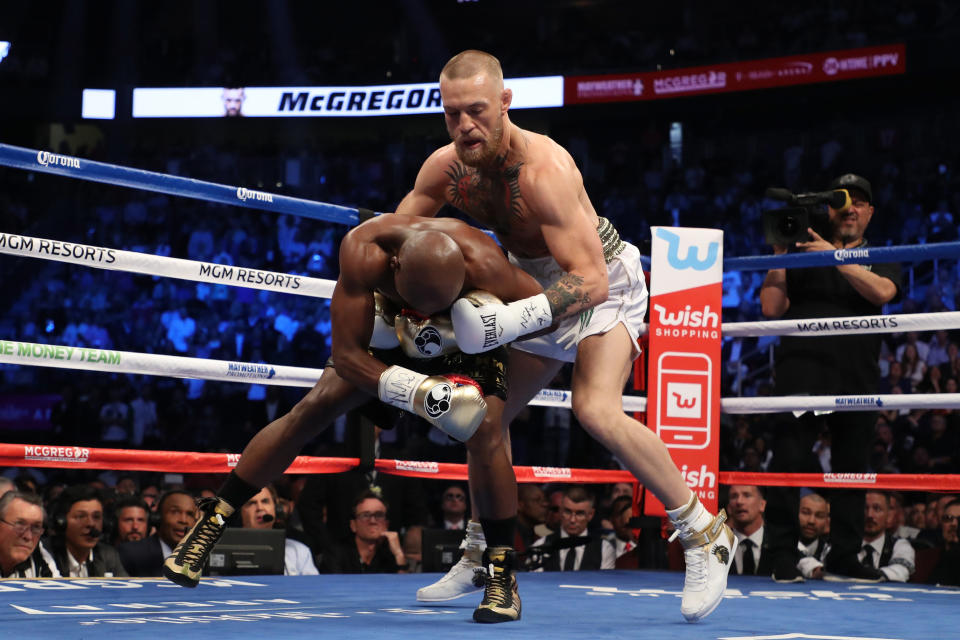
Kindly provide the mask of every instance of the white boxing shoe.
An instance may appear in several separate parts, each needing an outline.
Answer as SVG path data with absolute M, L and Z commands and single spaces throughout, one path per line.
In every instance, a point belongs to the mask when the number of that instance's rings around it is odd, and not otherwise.
M 423 602 L 439 602 L 451 600 L 482 591 L 484 586 L 482 559 L 486 546 L 485 538 L 479 523 L 470 520 L 467 526 L 465 537 L 460 546 L 464 550 L 461 558 L 440 580 L 417 591 L 417 600 Z
M 687 528 L 682 525 L 677 529 L 684 551 L 686 570 L 681 606 L 681 613 L 688 622 L 696 622 L 707 616 L 718 606 L 726 589 L 727 579 L 738 541 L 730 527 L 725 523 L 726 511 L 721 509 L 708 526 L 698 531 Z

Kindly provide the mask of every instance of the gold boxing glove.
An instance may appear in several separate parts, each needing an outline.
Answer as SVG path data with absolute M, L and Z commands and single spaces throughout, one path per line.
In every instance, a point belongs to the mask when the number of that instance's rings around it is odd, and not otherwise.
M 420 416 L 456 440 L 466 442 L 476 431 L 486 414 L 486 405 L 480 385 L 470 377 L 454 374 L 439 376 L 428 376 L 397 366 L 391 366 L 379 377 L 378 394 L 381 401 Z
M 378 292 L 374 292 L 375 310 L 375 319 L 373 332 L 369 346 L 378 349 L 393 349 L 399 346 L 398 334 L 395 328 L 395 320 L 398 310 L 393 302 Z
M 408 357 L 418 359 L 428 359 L 450 354 L 459 350 L 454 338 L 452 324 L 448 314 L 442 313 L 427 317 L 405 311 L 395 318 L 396 334 L 399 341 L 399 345 Z

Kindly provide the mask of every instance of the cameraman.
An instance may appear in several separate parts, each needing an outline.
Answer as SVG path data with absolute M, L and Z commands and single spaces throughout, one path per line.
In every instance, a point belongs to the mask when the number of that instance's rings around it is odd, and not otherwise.
M 883 305 L 899 297 L 901 276 L 899 264 L 843 264 L 833 267 L 770 269 L 759 294 L 764 317 L 792 319 L 881 315 Z M 839 336 L 781 337 L 775 365 L 775 387 L 777 395 L 845 395 L 876 394 L 880 377 L 878 364 L 881 340 L 879 334 L 856 334 Z M 818 416 L 809 411 L 796 419 L 791 413 L 779 416 L 771 472 L 866 472 L 875 417 L 873 412 L 832 412 Z M 866 247 L 864 232 L 874 212 L 871 184 L 856 174 L 844 174 L 830 183 L 830 189 L 847 189 L 852 203 L 845 212 L 829 208 L 830 239 L 825 239 L 809 228 L 810 240 L 794 243 L 797 252 L 828 251 Z M 831 551 L 826 561 L 827 572 L 868 579 L 881 579 L 878 570 L 864 567 L 856 560 L 864 527 L 862 492 L 837 490 L 831 498 Z M 795 529 L 799 500 L 798 489 L 782 489 L 771 496 L 770 520 Z M 812 450 L 816 439 L 827 429 L 832 437 L 830 469 L 822 469 Z M 773 245 L 775 255 L 785 254 L 789 247 Z

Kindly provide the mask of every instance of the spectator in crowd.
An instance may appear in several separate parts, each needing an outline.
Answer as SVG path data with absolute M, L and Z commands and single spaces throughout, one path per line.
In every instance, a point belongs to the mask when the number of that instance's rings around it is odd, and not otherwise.
M 109 387 L 109 401 L 103 405 L 100 412 L 101 440 L 106 444 L 124 443 L 128 440 L 132 418 L 130 407 L 124 400 L 125 386 L 121 384 L 115 384 Z
M 16 486 L 13 480 L 4 476 L 0 476 L 0 498 L 8 491 L 16 490 Z
M 545 528 L 554 533 L 559 532 L 561 528 L 561 508 L 565 491 L 562 487 L 555 487 L 547 492 L 547 500 L 548 500 L 546 517 L 544 522 Z M 542 535 L 549 535 L 545 533 Z
M 243 528 L 268 529 L 273 528 L 276 522 L 280 520 L 279 503 L 275 489 L 272 484 L 265 487 L 242 506 L 240 511 Z M 287 537 L 285 541 L 285 552 L 284 575 L 315 575 L 319 573 L 315 565 L 312 553 L 309 547 L 303 543 Z
M 467 493 L 461 484 L 453 484 L 446 487 L 443 492 L 441 500 L 441 510 L 442 528 L 448 530 L 462 530 L 466 528 L 467 518 Z
M 595 514 L 595 497 L 580 485 L 572 485 L 564 492 L 561 507 L 560 531 L 539 539 L 534 543 L 533 548 L 542 547 L 542 571 L 570 571 L 611 569 L 615 568 L 616 550 L 610 542 L 599 536 L 587 536 L 587 526 Z M 571 545 L 572 541 L 580 544 Z
M 944 379 L 960 379 L 960 346 L 955 342 L 951 342 L 948 346 L 947 350 L 948 360 L 940 365 Z
M 903 504 L 904 498 L 901 492 L 893 491 L 888 494 L 889 510 L 888 514 L 887 531 L 890 535 L 905 539 L 912 540 L 919 534 L 920 529 L 910 526 L 906 524 L 906 512 Z
M 929 582 L 937 584 L 960 586 L 960 540 L 958 540 L 958 524 L 960 524 L 960 499 L 953 499 L 945 505 L 941 518 L 941 533 L 943 542 L 939 549 L 940 553 L 936 566 L 930 576 Z
M 150 508 L 151 512 L 156 511 L 156 504 L 161 494 L 158 486 L 154 484 L 146 484 L 142 489 L 140 496 L 148 506 Z
M 386 503 L 372 491 L 364 491 L 354 502 L 350 527 L 354 537 L 347 544 L 338 546 L 330 553 L 324 555 L 324 573 L 404 573 L 409 569 L 398 532 L 389 529 Z
M 739 575 L 773 575 L 774 565 L 770 532 L 765 530 L 764 514 L 767 503 L 759 487 L 752 485 L 732 485 L 729 489 L 729 497 L 727 506 L 731 527 L 739 542 L 734 553 L 732 570 Z
M 514 548 L 519 552 L 524 551 L 536 541 L 540 536 L 535 532 L 535 528 L 545 522 L 547 507 L 547 500 L 542 488 L 534 483 L 519 483 L 518 488 L 518 510 Z
M 61 576 L 54 558 L 40 542 L 44 529 L 44 512 L 40 498 L 34 493 L 21 492 L 3 485 L 4 478 L 0 478 L 0 547 L 0 578 L 24 578 L 57 577 Z
M 924 529 L 926 522 L 925 512 L 926 508 L 926 502 L 919 500 L 909 505 L 906 511 L 906 521 L 907 525 L 920 531 Z
M 827 535 L 827 528 L 829 520 L 829 505 L 823 497 L 816 493 L 810 493 L 801 498 L 798 516 L 799 536 L 797 543 L 797 551 L 799 556 L 796 563 L 796 572 L 805 579 L 823 579 L 824 560 L 829 549 L 829 541 Z M 780 567 L 776 567 L 775 579 L 783 579 L 789 581 L 792 576 L 788 571 L 780 572 Z
M 905 341 L 897 347 L 895 354 L 895 359 L 902 362 L 905 358 L 905 352 L 910 346 L 914 349 L 919 360 L 926 362 L 930 348 L 928 344 L 919 340 L 919 334 L 915 331 L 906 332 Z
M 127 577 L 127 573 L 115 548 L 100 540 L 104 533 L 104 507 L 98 491 L 89 485 L 75 485 L 66 489 L 60 496 L 53 516 L 54 534 L 50 542 L 50 549 L 61 575 L 65 577 Z
M 138 494 L 138 483 L 135 477 L 129 474 L 125 474 L 118 477 L 114 485 L 115 492 L 117 496 L 132 496 Z
M 906 382 L 907 386 L 904 390 L 908 392 L 914 392 L 923 380 L 926 373 L 927 367 L 926 363 L 920 359 L 916 345 L 921 343 L 909 344 L 904 345 L 900 362 L 903 378 Z
M 118 544 L 143 540 L 148 536 L 150 528 L 150 510 L 144 499 L 134 495 L 125 495 L 120 498 L 114 506 L 116 516 L 116 536 L 113 544 Z
M 197 511 L 193 495 L 184 490 L 174 489 L 163 494 L 158 500 L 157 506 L 158 522 L 155 533 L 142 540 L 125 543 L 119 546 L 119 552 L 124 565 L 132 576 L 141 577 L 162 576 L 161 569 L 164 560 L 196 521 Z
M 934 335 L 930 340 L 928 344 L 929 349 L 925 363 L 929 369 L 938 368 L 942 365 L 950 361 L 949 346 L 951 343 L 948 331 L 942 329 L 936 331 Z
M 130 446 L 139 447 L 145 442 L 149 442 L 158 439 L 161 435 L 158 428 L 158 418 L 157 407 L 154 397 L 154 384 L 147 382 L 140 387 L 138 395 L 131 401 L 130 405 L 132 413 L 131 430 Z
M 613 542 L 618 555 L 615 564 L 616 569 L 668 569 L 669 565 L 667 552 L 668 544 L 662 533 L 661 519 L 653 517 L 633 517 L 634 507 L 632 496 L 620 496 L 614 500 L 611 506 L 611 521 L 615 538 Z
M 898 264 L 873 264 L 868 266 L 844 264 L 833 267 L 769 270 L 760 292 L 763 315 L 769 318 L 800 318 L 880 315 L 884 304 L 896 301 L 900 292 L 901 272 Z M 879 378 L 880 339 L 877 334 L 781 338 L 775 362 L 776 395 L 810 394 L 814 395 L 875 394 Z M 869 412 L 836 412 L 820 416 L 807 411 L 798 419 L 787 413 L 780 416 L 771 472 L 819 472 L 818 461 L 810 455 L 813 444 L 826 427 L 831 434 L 830 463 L 832 472 L 864 472 L 868 469 L 875 416 Z M 864 177 L 846 173 L 829 184 L 831 189 L 844 188 L 850 193 L 852 203 L 846 211 L 829 210 L 830 238 L 824 238 L 813 232 L 809 241 L 796 243 L 796 248 L 804 252 L 846 249 L 866 246 L 865 231 L 874 214 L 872 186 Z M 866 570 L 856 558 L 863 532 L 863 498 L 860 492 L 845 489 L 832 495 L 831 548 L 826 564 L 829 572 L 857 577 Z M 799 491 L 791 489 L 771 490 L 773 508 L 768 519 L 782 529 L 793 528 L 798 511 Z M 774 246 L 774 254 L 785 255 L 788 246 Z
M 889 535 L 886 531 L 889 507 L 888 498 L 884 491 L 868 491 L 865 497 L 864 520 L 864 536 L 858 558 L 866 570 L 862 578 L 872 578 L 878 581 L 889 581 L 906 582 L 915 570 L 915 551 L 908 541 Z
M 422 571 L 423 551 L 422 537 L 423 531 L 422 527 L 411 527 L 403 537 L 403 550 L 408 566 L 408 572 L 413 573 L 418 573 Z

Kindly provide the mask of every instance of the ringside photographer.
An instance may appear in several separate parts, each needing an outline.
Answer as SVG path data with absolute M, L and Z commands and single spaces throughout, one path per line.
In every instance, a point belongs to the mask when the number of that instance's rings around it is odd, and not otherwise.
M 767 274 L 759 295 L 765 318 L 812 318 L 880 315 L 883 305 L 898 298 L 901 286 L 900 264 L 840 264 L 831 267 L 772 269 Z M 880 377 L 878 364 L 881 339 L 877 333 L 834 336 L 782 337 L 775 358 L 776 395 L 816 395 L 875 394 Z M 818 416 L 809 411 L 798 418 L 789 413 L 778 416 L 771 472 L 865 472 L 869 462 L 869 445 L 876 415 L 871 412 L 836 412 Z M 774 253 L 831 251 L 866 248 L 864 233 L 874 213 L 872 187 L 864 177 L 849 173 L 832 180 L 830 190 L 846 190 L 850 199 L 838 210 L 828 204 L 823 232 L 830 232 L 826 239 L 813 228 L 807 228 L 809 239 L 798 241 L 792 246 L 774 244 Z M 883 579 L 876 569 L 866 568 L 856 560 L 864 529 L 863 512 L 864 498 L 862 492 L 836 491 L 832 497 L 831 551 L 825 562 L 827 572 L 866 579 Z M 772 499 L 768 519 L 795 531 L 799 497 L 798 489 L 780 489 L 778 499 Z M 822 432 L 829 431 L 832 441 L 830 469 L 823 469 L 812 451 L 814 443 Z

